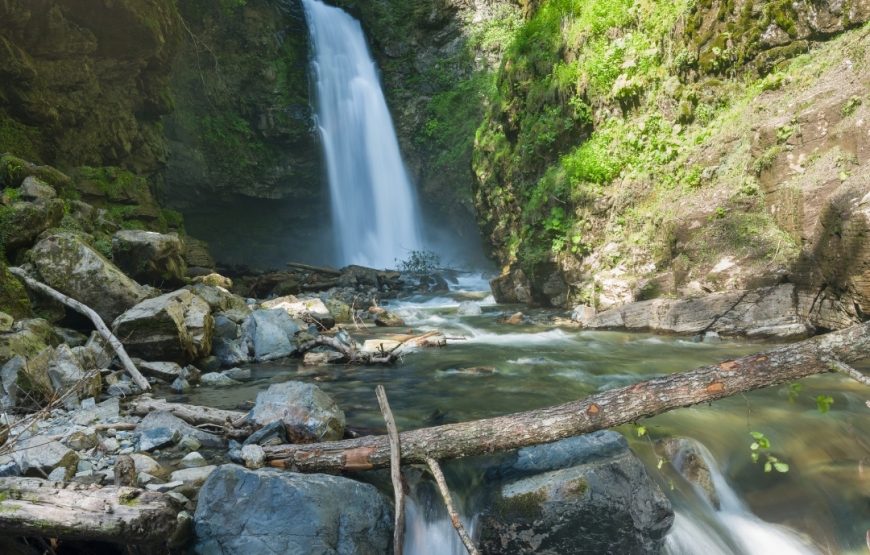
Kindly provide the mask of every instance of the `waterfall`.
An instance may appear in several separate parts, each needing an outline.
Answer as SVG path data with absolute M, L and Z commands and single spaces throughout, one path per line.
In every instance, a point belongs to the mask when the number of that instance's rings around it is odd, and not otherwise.
M 312 71 L 316 85 L 317 106 L 316 116 L 327 168 L 331 200 L 337 264 L 359 264 L 375 267 L 394 267 L 396 260 L 406 260 L 410 251 L 422 249 L 419 225 L 419 211 L 414 190 L 402 160 L 396 135 L 373 60 L 369 51 L 359 22 L 341 9 L 329 6 L 318 0 L 302 0 L 312 43 Z

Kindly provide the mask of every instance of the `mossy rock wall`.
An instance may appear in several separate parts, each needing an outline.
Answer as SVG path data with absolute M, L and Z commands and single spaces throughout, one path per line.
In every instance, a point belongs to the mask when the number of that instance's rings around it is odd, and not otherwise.
M 294 198 L 302 202 L 316 201 L 322 197 L 320 153 L 309 103 L 307 30 L 300 3 L 274 0 L 249 0 L 245 2 L 215 2 L 208 0 L 194 0 L 178 4 L 188 31 L 172 72 L 172 86 L 177 108 L 167 120 L 167 132 L 171 145 L 171 154 L 166 174 L 167 196 L 177 203 L 201 202 L 203 196 L 227 198 L 237 195 L 268 199 Z
M 181 33 L 174 0 L 8 0 L 0 3 L 0 152 L 11 152 L 30 160 L 51 164 L 62 169 L 80 165 L 119 165 L 140 173 L 149 174 L 155 171 L 165 159 L 166 153 L 160 118 L 171 110 L 172 104 L 168 90 L 169 64 Z

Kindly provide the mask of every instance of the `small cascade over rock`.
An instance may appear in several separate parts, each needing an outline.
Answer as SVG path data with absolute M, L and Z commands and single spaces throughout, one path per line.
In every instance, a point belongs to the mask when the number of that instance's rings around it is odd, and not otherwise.
M 336 264 L 357 264 L 383 268 L 408 257 L 409 252 L 422 249 L 419 212 L 414 189 L 405 169 L 393 124 L 370 52 L 359 22 L 342 10 L 325 4 L 318 0 L 302 0 L 309 26 L 313 53 L 312 68 L 317 100 L 317 124 L 322 140 L 330 187 L 332 218 L 335 231 Z

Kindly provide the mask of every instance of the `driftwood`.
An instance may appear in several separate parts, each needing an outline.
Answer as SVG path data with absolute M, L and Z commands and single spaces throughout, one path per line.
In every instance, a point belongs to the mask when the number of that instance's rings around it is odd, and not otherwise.
M 129 405 L 130 412 L 139 416 L 143 416 L 153 411 L 166 411 L 194 426 L 209 425 L 225 428 L 235 428 L 244 429 L 247 414 L 243 412 L 219 409 L 202 406 L 169 402 L 164 399 L 155 399 L 148 395 L 144 395 L 133 399 Z M 253 430 L 247 429 L 246 431 L 249 435 Z
M 428 458 L 447 459 L 499 452 L 552 441 L 613 427 L 674 409 L 719 399 L 740 393 L 793 381 L 812 375 L 831 371 L 830 359 L 846 364 L 868 357 L 870 350 L 870 322 L 772 350 L 688 371 L 656 378 L 590 396 L 584 399 L 551 407 L 493 418 L 408 431 L 400 434 L 402 462 L 407 463 L 426 463 Z M 328 471 L 359 470 L 384 467 L 390 463 L 389 439 L 384 436 L 372 436 L 349 440 L 303 445 L 283 445 L 264 448 L 271 466 L 308 471 Z
M 394 555 L 402 555 L 404 538 L 404 489 L 402 481 L 399 437 L 397 427 L 383 386 L 379 384 L 376 388 L 376 396 L 387 427 L 390 442 L 391 458 L 390 468 L 395 500 L 394 542 Z
M 391 364 L 398 359 L 398 353 L 392 352 L 372 352 L 362 351 L 352 346 L 345 343 L 334 337 L 321 335 L 313 339 L 299 345 L 297 351 L 304 353 L 318 346 L 326 346 L 342 354 L 343 356 L 342 362 L 353 364 Z
M 132 545 L 164 545 L 176 530 L 177 512 L 168 496 L 131 487 L 111 487 L 94 488 L 73 483 L 68 485 L 36 478 L 0 478 L 0 536 L 35 536 L 74 540 L 104 541 Z
M 9 272 L 23 280 L 27 286 L 40 292 L 75 310 L 89 318 L 98 332 L 111 346 L 116 353 L 126 371 L 141 390 L 146 391 L 151 389 L 150 385 L 143 375 L 139 372 L 135 365 L 126 352 L 120 340 L 111 332 L 102 319 L 95 311 L 86 305 L 36 280 L 20 267 L 9 267 Z
M 427 458 L 426 462 L 435 479 L 445 504 L 450 519 L 456 531 L 467 550 L 470 555 L 479 555 L 479 552 L 465 529 L 457 512 L 453 504 L 451 495 L 444 476 L 439 464 L 435 459 Z

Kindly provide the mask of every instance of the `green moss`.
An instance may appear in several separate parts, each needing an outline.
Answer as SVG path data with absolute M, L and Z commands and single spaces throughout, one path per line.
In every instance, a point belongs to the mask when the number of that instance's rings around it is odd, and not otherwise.
M 542 505 L 546 499 L 546 494 L 542 491 L 535 491 L 508 497 L 499 497 L 493 505 L 493 510 L 498 517 L 510 520 L 520 519 L 527 520 L 534 520 L 541 517 L 543 513 Z
M 40 129 L 28 126 L 11 118 L 0 111 L 0 153 L 7 152 L 32 160 L 41 160 L 41 153 L 42 147 L 41 142 Z

